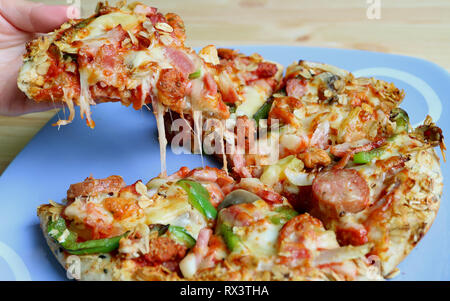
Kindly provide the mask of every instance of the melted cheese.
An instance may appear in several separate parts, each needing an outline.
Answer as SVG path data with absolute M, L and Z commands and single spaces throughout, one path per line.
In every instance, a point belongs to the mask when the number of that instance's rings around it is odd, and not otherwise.
M 269 257 L 277 254 L 276 245 L 279 233 L 283 225 L 282 224 L 278 225 L 273 224 L 270 220 L 271 216 L 277 215 L 277 213 L 271 210 L 270 206 L 264 200 L 258 200 L 252 203 L 254 207 L 250 210 L 242 208 L 246 213 L 252 216 L 258 216 L 259 218 L 247 226 L 234 226 L 233 231 L 241 240 L 245 248 L 242 252 L 259 257 Z
M 145 64 L 149 62 L 156 62 L 162 70 L 163 69 L 168 68 L 172 68 L 164 54 L 164 49 L 156 45 L 150 49 L 152 50 L 146 49 L 147 50 L 136 51 L 132 52 L 125 57 L 125 63 L 130 67 L 136 69 Z
M 269 222 L 270 221 L 265 221 L 263 225 L 259 225 L 256 227 L 250 227 L 243 238 L 244 245 L 249 249 L 252 255 L 257 256 L 270 256 L 276 254 L 276 244 L 278 237 L 280 231 L 283 225 L 275 225 Z
M 247 86 L 243 88 L 244 92 L 244 102 L 236 108 L 236 115 L 241 116 L 246 115 L 244 116 L 252 117 L 264 103 L 266 100 L 266 96 L 267 96 L 265 91 L 254 86 Z
M 165 194 L 165 197 L 157 196 L 154 199 L 154 204 L 148 207 L 144 210 L 145 214 L 146 224 L 168 224 L 183 227 L 196 239 L 201 229 L 207 226 L 204 216 L 194 208 L 192 206 L 188 200 L 187 195 L 182 188 L 175 184 L 169 184 L 169 189 L 165 184 L 160 190 L 161 194 Z
M 84 28 L 77 33 L 73 40 L 80 40 L 93 39 L 104 36 L 105 32 L 119 25 L 120 24 L 124 30 L 131 30 L 136 27 L 137 27 L 139 23 L 143 21 L 141 16 L 134 15 L 121 12 L 115 12 L 100 16 L 96 18 L 92 21 Z
M 92 122 L 91 116 L 90 105 L 95 103 L 92 98 L 90 93 L 88 79 L 89 74 L 84 68 L 80 68 L 79 70 L 80 78 L 80 95 L 79 100 L 80 112 L 82 119 L 85 114 L 86 116 L 87 123 L 92 129 L 95 125 L 93 121 Z
M 164 109 L 163 105 L 158 102 L 154 101 L 153 103 L 153 107 L 156 120 L 157 124 L 158 133 L 158 137 L 160 149 L 161 172 L 161 174 L 163 177 L 167 176 L 166 165 L 166 152 L 167 140 L 165 134 L 164 117 L 163 119 L 164 113 Z
M 196 139 L 196 143 L 199 149 L 198 150 L 201 156 L 202 164 L 203 168 L 204 166 L 203 154 L 202 147 L 202 123 L 201 125 L 202 119 L 202 112 L 200 111 L 193 110 L 194 131 L 194 139 Z

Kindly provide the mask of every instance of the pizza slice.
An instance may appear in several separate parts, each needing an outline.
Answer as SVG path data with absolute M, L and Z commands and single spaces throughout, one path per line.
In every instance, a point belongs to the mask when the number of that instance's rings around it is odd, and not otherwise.
M 217 49 L 212 44 L 200 50 L 199 55 L 207 62 L 214 66 L 219 91 L 230 112 L 229 118 L 225 120 L 219 120 L 215 118 L 202 118 L 194 120 L 193 116 L 184 116 L 172 111 L 165 116 L 165 126 L 169 140 L 176 147 L 181 146 L 194 153 L 214 155 L 223 161 L 225 167 L 231 169 L 233 163 L 228 164 L 227 160 L 232 157 L 228 154 L 236 152 L 238 145 L 237 140 L 242 138 L 236 134 L 244 127 L 257 122 L 264 115 L 263 111 L 269 109 L 268 105 L 273 94 L 281 85 L 283 66 L 275 62 L 267 60 L 257 53 L 248 56 L 233 49 L 221 48 Z
M 256 53 L 250 55 L 245 55 L 233 49 L 219 48 L 217 50 L 219 62 L 216 66 L 219 76 L 218 87 L 223 99 L 230 108 L 236 117 L 245 116 L 252 118 L 260 108 L 280 86 L 283 72 L 283 68 L 280 64 L 265 59 Z
M 110 7 L 100 2 L 94 15 L 86 19 L 72 20 L 62 25 L 60 29 L 28 43 L 23 65 L 18 78 L 18 87 L 30 98 L 37 102 L 61 102 L 67 105 L 70 113 L 68 119 L 58 121 L 56 125 L 65 125 L 74 119 L 74 105 L 80 105 L 81 117 L 86 116 L 87 124 L 92 128 L 95 124 L 91 117 L 90 106 L 102 102 L 120 102 L 127 106 L 132 104 L 136 110 L 147 104 L 153 104 L 155 113 L 161 115 L 169 109 L 183 115 L 198 111 L 208 116 L 223 119 L 229 117 L 229 112 L 221 97 L 214 79 L 215 70 L 194 51 L 184 45 L 185 36 L 184 23 L 178 15 L 171 13 L 163 15 L 154 8 L 136 2 L 127 6 Z
M 321 222 L 307 214 L 298 214 L 284 198 L 256 179 L 236 182 L 221 170 L 207 167 L 193 170 L 182 168 L 172 176 L 154 178 L 145 185 L 140 181 L 127 186 L 120 176 L 112 176 L 105 179 L 88 178 L 83 182 L 71 185 L 64 204 L 51 203 L 37 208 L 43 232 L 52 251 L 61 264 L 74 276 L 82 280 L 346 280 L 381 280 L 379 268 L 366 257 L 373 245 L 352 246 L 340 247 L 332 231 L 325 230 Z
M 438 158 L 433 150 L 436 145 L 445 150 L 442 132 L 428 116 L 423 125 L 412 130 L 407 112 L 398 107 L 404 94 L 390 84 L 375 79 L 355 78 L 349 73 L 332 66 L 301 61 L 297 64 L 288 67 L 281 96 L 276 94 L 268 118 L 281 120 L 279 130 L 273 134 L 279 138 L 280 159 L 276 164 L 254 167 L 244 164 L 244 168 L 252 171 L 254 176 L 286 197 L 297 210 L 308 212 L 323 221 L 326 228 L 334 231 L 341 245 L 358 245 L 372 242 L 376 247 L 370 252 L 381 262 L 383 276 L 392 275 L 397 265 L 408 254 L 430 227 L 437 213 L 442 192 L 442 176 Z M 254 155 L 244 155 L 246 162 L 257 162 Z
M 382 137 L 390 137 L 395 130 L 395 123 L 391 117 L 391 111 L 399 106 L 405 94 L 392 84 L 372 78 L 355 78 L 351 73 L 334 66 L 312 62 L 300 61 L 291 65 L 287 68 L 281 89 L 275 93 L 261 117 L 270 123 L 276 121 L 278 129 L 269 134 L 280 143 L 272 144 L 273 149 L 265 154 L 259 153 L 241 156 L 237 162 L 242 162 L 237 170 L 242 176 L 251 173 L 257 176 L 261 174 L 260 162 L 264 162 L 264 156 L 274 152 L 279 153 L 280 158 L 301 154 L 303 160 L 307 167 L 313 169 L 317 167 L 327 166 L 333 162 L 329 152 L 331 146 L 335 148 L 339 145 L 349 148 L 363 146 L 376 148 L 377 143 L 381 143 Z M 344 159 L 340 164 L 344 164 L 348 157 L 335 153 L 331 155 Z
M 437 214 L 440 204 L 443 188 L 443 180 L 439 160 L 433 147 L 443 143 L 442 131 L 432 123 L 428 117 L 425 124 L 411 131 L 407 130 L 392 137 L 372 150 L 359 150 L 354 153 L 352 161 L 343 168 L 324 169 L 318 172 L 311 184 L 311 193 L 310 212 L 324 222 L 327 229 L 334 230 L 341 245 L 361 245 L 370 242 L 375 244 L 370 253 L 378 258 L 384 276 L 389 277 L 395 276 L 398 271 L 397 266 L 417 244 L 430 228 Z

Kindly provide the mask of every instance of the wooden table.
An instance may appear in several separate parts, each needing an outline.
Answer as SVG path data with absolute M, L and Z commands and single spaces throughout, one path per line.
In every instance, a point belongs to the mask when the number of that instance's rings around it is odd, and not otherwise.
M 370 9 L 378 0 L 260 0 L 152 0 L 147 2 L 165 12 L 176 12 L 185 20 L 188 37 L 188 45 L 195 46 L 214 44 L 223 46 L 245 44 L 301 45 L 360 49 L 401 54 L 419 57 L 435 62 L 450 71 L 450 0 L 381 0 L 380 19 L 368 19 L 367 14 L 376 11 Z M 0 173 L 4 170 L 12 159 L 53 115 L 55 111 L 24 115 L 20 117 L 0 117 Z M 92 13 L 96 4 L 95 1 L 81 0 L 82 15 L 86 16 Z M 49 4 L 66 4 L 66 0 L 43 0 Z

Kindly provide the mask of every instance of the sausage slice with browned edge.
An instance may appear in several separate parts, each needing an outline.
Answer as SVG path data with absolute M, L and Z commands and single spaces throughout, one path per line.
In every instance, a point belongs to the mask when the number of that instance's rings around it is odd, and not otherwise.
M 67 200 L 74 199 L 81 196 L 89 196 L 96 195 L 102 193 L 117 193 L 121 188 L 125 186 L 125 182 L 123 181 L 122 177 L 113 175 L 103 179 L 95 179 L 91 177 L 86 178 L 83 182 L 72 184 L 67 192 Z
M 356 213 L 365 209 L 368 205 L 370 192 L 366 181 L 357 170 L 351 169 L 340 169 L 338 170 L 330 170 L 319 173 L 315 178 L 312 185 L 313 196 L 320 210 L 323 214 L 334 216 L 335 215 L 340 216 L 346 213 Z

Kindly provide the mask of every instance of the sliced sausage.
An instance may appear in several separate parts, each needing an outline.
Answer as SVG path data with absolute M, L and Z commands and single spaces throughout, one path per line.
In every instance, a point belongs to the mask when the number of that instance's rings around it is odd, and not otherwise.
M 268 78 L 273 76 L 277 73 L 278 69 L 276 65 L 272 63 L 266 62 L 263 62 L 259 63 L 257 68 L 255 72 L 259 78 Z
M 180 99 L 184 97 L 186 93 L 186 80 L 181 72 L 176 69 L 172 68 L 173 69 L 162 69 L 160 75 L 159 80 L 157 83 L 158 94 L 162 100 L 167 99 L 166 105 L 170 105 L 172 101 L 173 103 Z
M 86 178 L 83 182 L 70 185 L 69 189 L 67 192 L 67 199 L 74 199 L 81 196 L 91 196 L 96 195 L 102 193 L 115 193 L 119 192 L 121 188 L 125 186 L 125 182 L 123 181 L 122 177 L 114 175 L 104 179 L 95 179 L 91 177 Z
M 337 170 L 330 170 L 318 174 L 314 180 L 312 185 L 313 195 L 321 212 L 325 214 L 330 215 L 341 215 L 347 212 L 352 213 L 356 213 L 365 209 L 368 204 L 370 191 L 367 183 L 364 178 L 360 175 L 358 171 L 351 169 L 341 169 Z
M 306 94 L 307 90 L 306 83 L 305 81 L 301 79 L 293 78 L 294 79 L 289 79 L 286 83 L 286 91 L 288 96 L 293 97 L 300 99 L 302 96 Z
M 105 208 L 106 209 L 113 214 L 115 220 L 122 220 L 132 216 L 137 216 L 140 212 L 140 208 L 137 201 L 133 199 L 126 198 L 120 197 L 116 197 L 112 198 L 106 198 L 103 203 Z
M 144 255 L 143 256 L 142 260 L 146 265 L 153 266 L 168 262 L 178 262 L 186 255 L 187 249 L 185 246 L 178 244 L 171 239 L 167 237 L 156 237 L 158 238 L 151 239 L 149 243 L 149 252 Z

